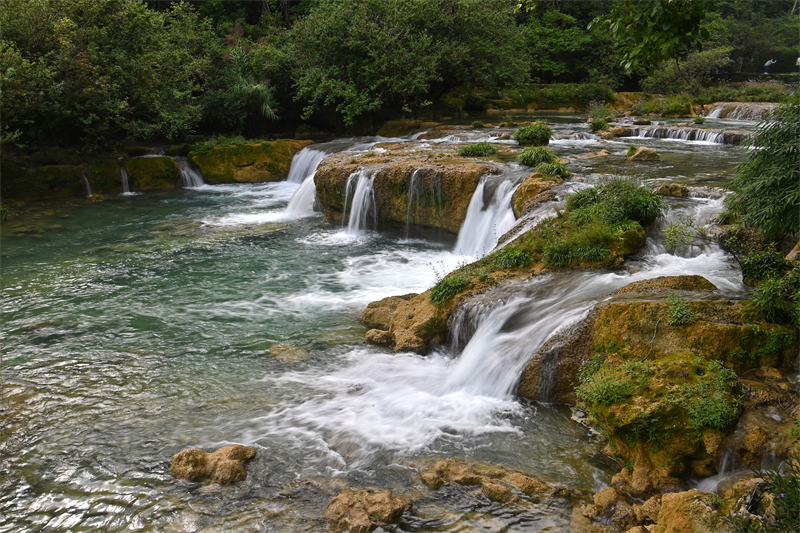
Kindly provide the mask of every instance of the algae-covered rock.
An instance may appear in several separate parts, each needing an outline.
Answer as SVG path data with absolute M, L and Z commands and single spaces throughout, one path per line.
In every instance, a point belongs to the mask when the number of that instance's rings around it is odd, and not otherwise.
M 299 151 L 313 142 L 308 140 L 291 140 L 283 139 L 275 141 L 265 141 L 258 143 L 215 147 L 206 151 L 189 153 L 189 158 L 202 172 L 204 179 L 207 183 L 229 183 L 240 182 L 251 183 L 277 181 L 285 179 L 288 175 L 293 156 Z
M 648 147 L 639 147 L 634 154 L 628 157 L 628 161 L 660 161 L 660 157 L 657 152 L 653 149 Z
M 210 482 L 222 484 L 232 484 L 244 480 L 247 475 L 245 468 L 247 462 L 257 455 L 253 448 L 240 445 L 231 445 L 219 449 L 213 453 L 209 453 L 197 448 L 184 449 L 173 457 L 171 465 L 171 471 L 174 476 L 196 482 Z
M 363 489 L 357 492 L 350 489 L 345 489 L 331 499 L 323 514 L 323 518 L 329 522 L 335 529 L 361 533 L 367 533 L 377 528 L 400 520 L 403 513 L 411 509 L 413 504 L 410 498 L 399 496 L 388 490 L 379 491 L 372 489 Z
M 516 190 L 512 198 L 512 205 L 514 213 L 518 219 L 528 207 L 527 202 L 543 192 L 563 182 L 560 178 L 553 179 L 545 176 L 539 172 L 535 172 L 528 177 Z
M 95 160 L 90 164 L 87 170 L 87 178 L 91 185 L 93 192 L 101 194 L 119 194 L 123 189 L 120 174 L 119 164 L 117 160 L 110 159 Z
M 678 197 L 683 198 L 689 196 L 689 189 L 687 186 L 680 184 L 675 183 L 667 185 L 663 185 L 658 188 L 656 192 L 660 195 L 665 196 Z
M 52 165 L 33 167 L 26 169 L 16 167 L 10 158 L 3 158 L 2 191 L 4 199 L 35 200 L 74 197 L 87 194 L 80 167 L 71 165 Z
M 664 494 L 661 499 L 661 505 L 657 524 L 648 530 L 653 533 L 726 533 L 732 531 L 730 526 L 716 509 L 718 497 L 712 493 L 698 491 L 694 489 L 688 491 Z
M 275 344 L 270 348 L 270 352 L 273 357 L 287 363 L 297 363 L 306 360 L 309 356 L 308 351 L 295 345 L 278 343 L 280 344 Z
M 181 187 L 181 179 L 179 167 L 175 161 L 168 157 L 144 157 L 123 162 L 128 174 L 129 183 L 132 189 L 141 190 L 174 189 Z

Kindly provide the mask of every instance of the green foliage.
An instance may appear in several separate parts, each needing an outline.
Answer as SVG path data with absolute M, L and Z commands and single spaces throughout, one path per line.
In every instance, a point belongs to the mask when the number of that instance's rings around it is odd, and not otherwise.
M 497 148 L 489 142 L 481 142 L 464 146 L 458 148 L 459 155 L 468 157 L 487 156 L 497 153 Z
M 696 385 L 692 386 L 685 385 L 682 390 L 682 403 L 690 415 L 690 423 L 692 427 L 700 429 L 706 427 L 721 430 L 725 429 L 735 422 L 739 414 L 740 402 L 738 396 L 732 395 L 732 391 L 737 387 L 738 381 L 736 374 L 733 370 L 724 368 L 719 362 L 713 361 L 711 373 L 713 378 L 700 380 Z
M 535 147 L 527 147 L 517 154 L 517 161 L 524 165 L 534 167 L 542 163 L 553 163 L 557 157 L 555 151 L 543 146 L 537 146 Z
M 536 171 L 544 175 L 545 177 L 567 179 L 572 175 L 565 164 L 556 162 L 541 162 L 536 167 Z
M 573 211 L 590 209 L 610 224 L 614 224 L 629 219 L 648 225 L 661 216 L 666 208 L 663 198 L 649 189 L 631 180 L 623 179 L 613 179 L 604 184 L 580 191 L 567 198 L 567 209 Z
M 0 209 L 0 222 L 6 222 L 12 220 L 14 217 L 14 213 L 11 208 L 3 205 Z
M 697 314 L 695 313 L 688 307 L 686 299 L 673 293 L 668 296 L 666 300 L 668 307 L 667 311 L 668 315 L 667 320 L 670 325 L 675 326 L 680 326 L 691 325 L 698 319 Z
M 706 118 L 698 115 L 694 117 L 693 122 L 696 124 L 702 124 L 706 122 Z
M 787 323 L 800 326 L 800 267 L 796 266 L 782 276 L 772 276 L 763 281 L 755 290 L 753 294 L 753 302 L 760 311 L 768 320 L 779 323 Z
M 491 255 L 489 261 L 494 269 L 506 269 L 526 267 L 532 262 L 532 257 L 527 251 L 516 248 L 506 247 Z
M 605 119 L 594 119 L 590 124 L 590 130 L 593 132 L 604 131 L 609 130 L 609 126 Z
M 744 83 L 741 88 L 737 97 L 744 100 L 758 102 L 782 102 L 786 100 L 790 94 L 787 86 L 775 80 L 763 81 L 751 80 Z
M 477 129 L 479 128 L 483 128 L 485 123 L 479 120 L 477 120 L 472 122 L 472 127 Z
M 219 146 L 227 146 L 247 144 L 253 142 L 248 140 L 241 136 L 235 136 L 229 137 L 222 135 L 217 136 L 195 141 L 190 143 L 189 146 L 190 151 L 199 152 L 203 152 Z
M 740 256 L 740 267 L 744 278 L 756 282 L 781 276 L 792 268 L 792 263 L 786 259 L 784 255 L 776 249 L 775 244 L 767 244 L 760 248 L 748 250 L 744 255 Z
M 603 120 L 607 122 L 613 121 L 614 115 L 612 111 L 607 107 L 603 101 L 591 101 L 589 107 L 587 111 L 589 119 L 596 120 Z
M 656 0 L 652 2 L 638 2 L 634 0 L 622 0 L 614 5 L 611 14 L 596 18 L 590 26 L 601 25 L 610 33 L 617 45 L 623 66 L 629 73 L 641 67 L 651 68 L 665 61 L 681 57 L 694 48 L 702 50 L 701 38 L 709 39 L 710 33 L 702 24 L 708 10 L 715 6 L 713 0 Z
M 216 43 L 208 21 L 202 20 L 188 3 L 174 4 L 166 11 L 149 10 L 144 2 L 98 2 L 91 0 L 58 1 L 50 0 L 38 2 L 21 0 L 4 3 L 0 15 L 3 37 L 0 53 L 3 92 L 0 103 L 3 119 L 3 138 L 10 132 L 21 131 L 20 143 L 68 143 L 81 142 L 93 146 L 104 143 L 108 137 L 127 135 L 142 138 L 178 138 L 194 130 L 201 118 L 200 92 L 206 76 L 210 71 Z
M 463 108 L 466 110 L 479 111 L 485 111 L 488 107 L 488 100 L 476 94 L 467 94 L 464 99 L 464 104 Z
M 552 135 L 552 129 L 544 122 L 536 122 L 536 123 L 523 127 L 514 132 L 512 137 L 521 145 L 526 145 L 541 146 L 549 144 L 549 140 Z
M 388 105 L 408 109 L 413 105 L 422 106 L 428 103 L 427 98 L 446 92 L 451 87 L 467 85 L 498 86 L 527 78 L 524 57 L 517 51 L 523 49 L 523 33 L 514 23 L 511 5 L 501 0 L 475 0 L 431 2 L 364 0 L 358 1 L 334 0 L 319 3 L 315 9 L 295 24 L 289 37 L 288 59 L 298 100 L 306 102 L 303 117 L 307 118 L 322 111 L 335 111 L 349 126 L 361 115 L 378 111 Z
M 692 52 L 684 59 L 665 62 L 649 77 L 642 80 L 640 84 L 644 91 L 671 94 L 679 93 L 685 91 L 697 91 L 710 84 L 713 78 L 717 73 L 727 69 L 734 62 L 729 58 L 733 47 L 720 47 L 707 50 Z
M 432 303 L 438 305 L 452 298 L 460 292 L 472 286 L 471 280 L 465 275 L 461 273 L 454 273 L 436 283 L 430 292 L 429 296 Z
M 635 145 L 634 144 L 630 144 L 627 153 L 627 157 L 630 157 L 634 155 L 638 147 Z
M 587 404 L 600 405 L 609 405 L 623 401 L 630 397 L 634 392 L 634 385 L 631 379 L 624 374 L 621 375 L 613 369 L 608 367 L 602 367 L 594 373 L 590 379 L 580 384 L 575 390 L 576 396 L 578 400 Z
M 725 201 L 726 210 L 737 213 L 740 223 L 745 227 L 757 228 L 768 237 L 775 237 L 800 231 L 800 95 L 795 95 L 777 108 L 770 116 L 760 123 L 757 130 L 747 143 L 748 150 L 745 162 L 737 168 L 736 178 L 729 184 L 732 191 Z

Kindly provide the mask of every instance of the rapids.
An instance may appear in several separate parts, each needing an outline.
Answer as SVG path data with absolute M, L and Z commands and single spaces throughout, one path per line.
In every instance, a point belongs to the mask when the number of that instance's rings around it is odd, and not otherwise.
M 605 487 L 619 466 L 601 453 L 585 429 L 572 421 L 567 407 L 519 401 L 513 393 L 521 367 L 548 337 L 581 317 L 612 290 L 639 279 L 678 274 L 703 274 L 732 299 L 748 294 L 724 253 L 715 247 L 695 247 L 675 256 L 665 252 L 658 227 L 652 228 L 647 248 L 625 271 L 579 272 L 541 277 L 511 288 L 498 287 L 460 313 L 458 341 L 425 357 L 364 345 L 361 311 L 370 302 L 388 296 L 424 291 L 436 282 L 436 270 L 450 270 L 489 251 L 513 224 L 509 196 L 527 172 L 514 163 L 501 163 L 504 172 L 480 184 L 458 239 L 426 240 L 410 228 L 377 228 L 370 210 L 371 176 L 366 172 L 352 176 L 351 207 L 343 226 L 324 223 L 314 209 L 313 173 L 325 154 L 340 150 L 363 151 L 384 140 L 364 138 L 311 146 L 295 157 L 290 180 L 280 183 L 214 186 L 194 182 L 183 191 L 118 196 L 95 204 L 76 201 L 53 204 L 50 216 L 22 219 L 2 225 L 3 348 L 0 459 L 0 531 L 324 531 L 321 514 L 327 499 L 310 494 L 284 497 L 286 486 L 298 478 L 314 479 L 331 492 L 344 485 L 385 487 L 403 493 L 423 490 L 413 461 L 434 456 L 467 458 L 501 464 L 595 491 Z M 419 502 L 396 531 L 565 531 L 567 519 L 559 509 L 506 509 L 454 488 Z M 699 186 L 724 184 L 741 157 L 734 147 L 680 140 L 635 139 L 660 151 L 664 162 L 646 168 L 645 179 L 653 185 L 673 181 Z M 201 487 L 170 478 L 171 455 L 191 445 L 209 450 L 233 442 L 253 445 L 258 452 L 247 481 L 233 488 Z M 580 117 L 559 117 L 551 147 L 563 156 L 604 148 L 625 152 L 627 142 L 600 143 Z M 710 220 L 722 208 L 719 199 L 670 199 L 670 218 L 692 213 Z M 588 163 L 564 189 L 583 186 L 601 171 L 628 174 L 638 170 L 619 158 Z M 293 344 L 308 352 L 308 359 L 290 364 L 270 354 L 274 344 Z

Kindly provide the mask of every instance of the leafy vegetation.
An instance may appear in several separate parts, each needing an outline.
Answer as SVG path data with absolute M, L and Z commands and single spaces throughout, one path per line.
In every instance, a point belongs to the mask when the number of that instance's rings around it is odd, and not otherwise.
M 497 148 L 489 142 L 481 142 L 464 146 L 458 148 L 459 155 L 468 157 L 487 156 L 497 153 Z
M 706 118 L 698 115 L 694 117 L 693 122 L 696 124 L 702 124 L 706 122 Z
M 472 122 L 472 127 L 477 129 L 479 128 L 483 128 L 485 123 L 479 120 L 477 120 Z
M 456 272 L 438 281 L 431 290 L 429 296 L 432 303 L 438 305 L 452 298 L 460 292 L 472 286 L 471 280 L 466 276 L 460 273 Z
M 738 381 L 737 375 L 733 370 L 725 368 L 716 360 L 709 363 L 711 367 L 709 374 L 712 378 L 700 380 L 693 386 L 685 385 L 682 390 L 683 396 L 682 402 L 689 414 L 692 427 L 700 429 L 708 427 L 723 430 L 730 426 L 738 417 L 740 405 L 738 397 L 731 395 L 731 391 L 736 388 Z
M 686 299 L 673 293 L 668 296 L 666 300 L 668 308 L 667 312 L 668 314 L 667 320 L 670 325 L 675 326 L 683 326 L 692 324 L 698 319 L 697 314 L 690 309 L 687 304 Z
M 544 122 L 536 122 L 536 123 L 523 127 L 515 131 L 512 137 L 516 141 L 521 145 L 543 146 L 549 144 L 549 140 L 552 135 L 552 129 Z
M 516 157 L 517 161 L 524 165 L 534 167 L 542 163 L 553 163 L 557 157 L 555 151 L 543 146 L 542 146 L 524 148 Z
M 647 225 L 662 215 L 666 207 L 663 199 L 653 191 L 631 180 L 625 179 L 613 179 L 604 184 L 580 191 L 567 198 L 567 211 L 585 212 L 595 214 L 612 225 L 628 219 Z
M 541 162 L 536 167 L 536 171 L 549 178 L 558 178 L 565 179 L 569 178 L 572 174 L 568 169 L 566 164 L 555 162 Z
M 609 126 L 605 119 L 594 119 L 590 124 L 590 130 L 593 132 L 604 131 L 609 130 Z

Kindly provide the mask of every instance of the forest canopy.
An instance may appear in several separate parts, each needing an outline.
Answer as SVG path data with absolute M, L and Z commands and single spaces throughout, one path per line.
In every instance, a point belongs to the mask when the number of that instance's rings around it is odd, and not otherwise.
M 662 10 L 644 9 L 653 3 L 630 0 L 572 2 L 565 0 L 514 1 L 506 0 L 279 0 L 247 1 L 3 0 L 0 21 L 3 31 L 0 47 L 2 141 L 28 147 L 81 143 L 91 148 L 121 139 L 182 140 L 193 133 L 259 136 L 304 121 L 310 124 L 351 126 L 371 117 L 394 118 L 427 106 L 455 87 L 500 89 L 534 83 L 592 83 L 620 89 L 670 93 L 696 90 L 713 82 L 720 72 L 733 72 L 737 57 L 743 58 L 745 72 L 759 74 L 766 59 L 777 59 L 772 72 L 792 72 L 798 52 L 796 30 L 800 17 L 791 0 L 696 2 L 658 0 Z M 681 40 L 665 28 L 656 36 L 646 28 L 663 27 L 676 5 L 689 11 Z

